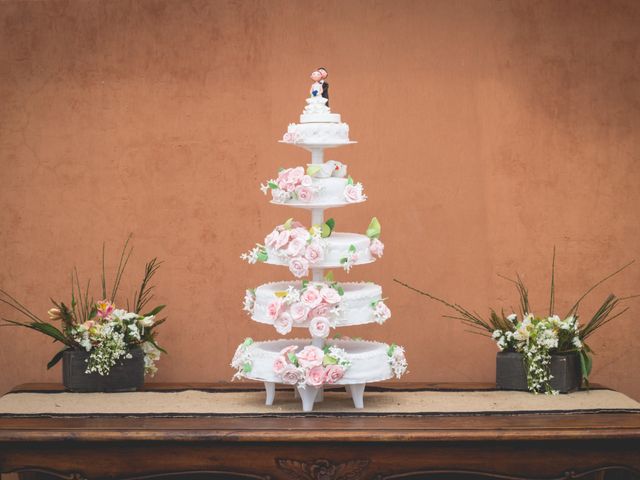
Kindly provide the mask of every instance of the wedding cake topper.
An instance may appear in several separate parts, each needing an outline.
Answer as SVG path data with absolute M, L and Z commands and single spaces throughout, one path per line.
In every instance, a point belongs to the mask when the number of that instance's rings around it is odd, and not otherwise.
M 331 113 L 329 106 L 329 84 L 326 80 L 329 75 L 325 67 L 321 67 L 313 71 L 310 76 L 314 83 L 311 86 L 309 92 L 310 96 L 306 100 L 307 104 L 300 118 L 300 123 L 340 123 L 340 115 Z

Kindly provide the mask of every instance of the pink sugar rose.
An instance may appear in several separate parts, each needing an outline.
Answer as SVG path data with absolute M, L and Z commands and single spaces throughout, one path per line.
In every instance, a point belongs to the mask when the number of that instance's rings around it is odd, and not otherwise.
M 344 191 L 344 196 L 347 202 L 353 202 L 351 203 L 359 202 L 363 200 L 362 190 L 362 186 L 358 184 L 359 185 L 352 185 L 346 184 Z
M 295 188 L 295 192 L 298 198 L 301 202 L 310 203 L 313 199 L 313 194 L 312 190 L 308 187 L 304 186 L 299 186 Z
M 283 230 L 279 232 L 278 239 L 275 246 L 276 249 L 280 249 L 285 246 L 288 242 L 290 238 L 290 231 L 288 230 Z
M 305 175 L 305 171 L 303 167 L 299 166 L 301 167 L 296 167 L 292 169 L 291 170 L 288 177 L 289 181 L 295 185 L 299 183 L 304 175 Z
M 284 335 L 288 334 L 292 330 L 293 322 L 290 314 L 286 312 L 282 312 L 274 321 L 274 326 L 276 330 L 279 334 Z
M 293 257 L 297 257 L 303 253 L 306 246 L 306 241 L 301 238 L 292 238 L 287 247 L 287 251 L 286 252 L 288 256 Z
M 303 258 L 292 258 L 289 262 L 289 269 L 293 275 L 299 278 L 308 275 L 309 268 L 309 264 L 307 260 Z
M 309 318 L 320 317 L 326 317 L 330 314 L 331 306 L 326 303 L 322 303 L 319 305 L 311 310 L 308 316 Z
M 328 286 L 324 286 L 320 291 L 321 296 L 323 300 L 332 305 L 340 302 L 341 297 L 337 290 L 333 288 Z
M 344 375 L 345 370 L 342 366 L 335 364 L 337 365 L 330 365 L 326 367 L 325 373 L 325 377 L 324 382 L 329 384 L 333 384 L 341 379 Z
M 265 245 L 266 247 L 271 249 L 275 249 L 278 241 L 279 235 L 279 233 L 276 229 L 269 234 L 265 237 Z
M 312 345 L 308 345 L 301 350 L 297 355 L 298 361 L 301 367 L 306 368 L 310 368 L 321 365 L 324 357 L 323 351 L 319 348 Z
M 284 356 L 280 355 L 281 356 L 278 356 L 274 362 L 273 366 L 273 370 L 276 375 L 279 375 L 284 370 L 288 363 L 288 361 Z
M 296 189 L 296 185 L 293 183 L 287 183 L 286 185 L 285 183 L 284 190 L 285 190 L 290 193 L 293 193 Z
M 294 227 L 290 232 L 290 237 L 293 239 L 299 238 L 305 241 L 305 242 L 310 238 L 310 234 L 308 230 L 306 228 L 302 227 Z
M 330 325 L 329 320 L 325 317 L 317 316 L 311 320 L 309 326 L 309 330 L 312 336 L 316 338 L 325 338 L 329 336 L 330 330 Z
M 304 292 L 302 293 L 301 298 L 302 302 L 310 308 L 315 308 L 321 303 L 322 299 L 319 290 L 314 286 L 308 286 Z
M 307 187 L 311 187 L 313 182 L 312 183 L 312 179 L 309 175 L 305 175 L 301 178 L 300 183 L 301 185 Z
M 297 221 L 292 221 L 291 226 L 292 229 L 300 229 L 298 228 L 304 229 L 306 230 L 304 226 L 301 222 Z
M 280 374 L 281 380 L 284 384 L 294 385 L 300 382 L 304 378 L 304 374 L 302 370 L 298 368 L 291 364 L 287 364 L 281 372 Z
M 294 134 L 287 132 L 283 135 L 283 141 L 288 143 L 292 143 L 295 141 L 295 137 Z
M 282 309 L 283 303 L 282 299 L 276 298 L 267 305 L 267 315 L 269 319 L 273 321 L 277 318 L 280 313 Z
M 320 243 L 316 242 L 313 242 L 307 246 L 304 254 L 306 259 L 311 263 L 314 264 L 319 262 L 323 260 L 324 255 L 324 251 Z
M 289 312 L 295 324 L 301 324 L 305 322 L 307 318 L 309 312 L 309 308 L 304 303 L 300 302 L 296 302 L 291 305 Z
M 306 375 L 305 382 L 311 386 L 318 387 L 322 385 L 324 381 L 325 377 L 325 369 L 321 366 L 316 366 L 310 369 L 309 369 Z
M 285 357 L 288 363 L 288 354 L 297 351 L 298 347 L 297 345 L 289 345 L 281 350 L 279 353 Z
M 380 301 L 376 304 L 375 309 L 375 314 L 379 321 L 381 323 L 385 321 L 391 317 L 391 312 L 390 310 L 383 301 Z
M 369 247 L 371 254 L 379 257 L 379 258 L 383 256 L 384 249 L 384 245 L 379 239 L 375 238 L 371 240 L 370 247 Z

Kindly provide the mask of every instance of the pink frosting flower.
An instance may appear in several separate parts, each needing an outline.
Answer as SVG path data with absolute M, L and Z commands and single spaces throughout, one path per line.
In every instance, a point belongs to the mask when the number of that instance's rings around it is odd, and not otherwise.
M 294 184 L 298 184 L 301 180 L 304 175 L 305 175 L 305 171 L 303 167 L 299 166 L 292 169 L 291 170 L 288 176 L 289 181 Z
M 331 307 L 327 304 L 326 303 L 322 303 L 319 305 L 311 310 L 308 316 L 310 318 L 318 317 L 318 316 L 322 317 L 326 317 L 329 315 Z
M 306 375 L 305 381 L 308 385 L 317 387 L 322 385 L 324 381 L 325 377 L 325 369 L 321 366 L 316 366 L 310 369 L 309 369 Z
M 309 264 L 307 260 L 303 258 L 292 258 L 289 262 L 289 269 L 293 275 L 299 278 L 307 275 L 309 268 Z
M 274 321 L 274 326 L 276 330 L 279 334 L 284 335 L 288 334 L 292 330 L 293 322 L 290 314 L 286 312 L 282 312 Z
M 292 257 L 296 257 L 300 255 L 305 249 L 306 243 L 302 238 L 293 238 L 289 243 L 287 247 L 287 255 Z
M 295 141 L 295 137 L 294 134 L 287 132 L 283 135 L 283 141 L 288 143 L 292 143 Z
M 309 326 L 309 330 L 312 336 L 318 338 L 325 338 L 329 336 L 330 330 L 330 325 L 329 320 L 325 317 L 317 316 L 311 320 Z
M 304 186 L 299 186 L 295 188 L 295 192 L 299 200 L 303 202 L 308 203 L 312 201 L 313 199 L 313 194 L 312 190 L 308 187 Z
M 282 372 L 288 364 L 288 359 L 281 355 L 275 359 L 273 366 L 273 369 L 274 373 L 278 375 L 282 373 Z
M 291 364 L 287 364 L 281 372 L 280 375 L 282 382 L 286 384 L 294 385 L 300 382 L 304 377 L 304 372 L 300 369 Z
M 275 249 L 278 241 L 280 231 L 279 233 L 276 229 L 269 234 L 265 237 L 265 246 L 271 249 Z
M 304 303 L 300 302 L 296 302 L 291 305 L 289 312 L 292 318 L 294 323 L 301 324 L 305 322 L 307 318 L 309 312 L 309 308 Z
M 323 351 L 319 348 L 312 345 L 308 345 L 301 350 L 297 355 L 298 360 L 300 365 L 304 368 L 310 368 L 321 365 L 324 357 Z
M 391 312 L 390 310 L 383 301 L 380 301 L 376 304 L 375 309 L 375 314 L 379 321 L 381 323 L 385 321 L 391 317 Z
M 313 182 L 311 176 L 307 175 L 305 175 L 301 178 L 300 183 L 301 185 L 307 187 L 311 187 Z
M 267 315 L 270 320 L 274 320 L 277 318 L 281 311 L 283 303 L 282 299 L 278 298 L 276 298 L 267 305 Z
M 325 373 L 325 377 L 324 382 L 330 384 L 332 384 L 340 380 L 344 375 L 345 370 L 342 366 L 335 364 L 337 365 L 330 365 L 326 367 Z
M 322 300 L 319 290 L 314 286 L 310 286 L 302 293 L 301 298 L 302 302 L 310 308 L 314 308 L 320 304 Z
M 283 247 L 289 242 L 290 236 L 290 231 L 288 230 L 283 230 L 279 232 L 279 234 L 278 239 L 275 246 L 276 249 L 279 249 Z
M 324 286 L 320 291 L 321 296 L 327 303 L 332 304 L 340 303 L 341 297 L 337 290 L 333 288 L 328 286 Z
M 375 238 L 371 240 L 370 246 L 369 248 L 372 255 L 375 255 L 379 257 L 382 257 L 384 250 L 384 245 L 379 239 Z
M 323 260 L 324 254 L 324 250 L 319 242 L 313 242 L 307 246 L 304 255 L 307 260 L 311 263 L 314 264 L 319 262 Z
M 344 191 L 344 196 L 347 202 L 359 202 L 363 200 L 362 189 L 362 184 L 352 185 L 346 184 Z
M 279 353 L 284 356 L 287 360 L 288 363 L 288 354 L 297 351 L 298 347 L 297 345 L 289 345 L 281 350 Z
M 299 238 L 305 241 L 305 242 L 310 238 L 310 234 L 308 230 L 306 228 L 302 227 L 295 227 L 290 231 L 290 235 L 291 239 L 295 239 Z

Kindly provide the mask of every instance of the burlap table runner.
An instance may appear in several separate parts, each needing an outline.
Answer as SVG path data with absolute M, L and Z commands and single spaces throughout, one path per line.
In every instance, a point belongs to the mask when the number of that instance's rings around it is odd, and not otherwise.
M 295 399 L 292 391 L 278 391 L 273 406 L 264 405 L 265 395 L 262 391 L 218 392 L 192 390 L 186 391 L 113 393 L 72 393 L 66 392 L 44 393 L 20 392 L 7 394 L 0 398 L 0 416 L 149 416 L 156 417 L 294 415 L 311 415 L 302 413 L 299 399 Z M 618 392 L 604 389 L 575 392 L 570 394 L 551 396 L 508 391 L 376 391 L 365 393 L 365 408 L 361 410 L 354 409 L 350 396 L 343 391 L 326 391 L 324 401 L 315 404 L 312 415 L 401 415 L 510 414 L 553 413 L 640 412 L 640 403 Z

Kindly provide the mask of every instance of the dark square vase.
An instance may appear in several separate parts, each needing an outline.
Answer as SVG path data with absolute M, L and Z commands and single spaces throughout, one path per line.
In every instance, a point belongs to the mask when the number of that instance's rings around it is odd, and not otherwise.
M 122 359 L 112 367 L 108 375 L 103 376 L 97 373 L 85 373 L 87 368 L 87 361 L 90 353 L 83 350 L 69 350 L 64 352 L 62 361 L 63 383 L 66 389 L 75 392 L 121 392 L 134 391 L 142 387 L 144 383 L 144 353 L 140 347 L 134 347 L 130 352 L 132 359 Z
M 553 377 L 549 383 L 552 389 L 562 393 L 568 393 L 580 388 L 582 378 L 581 373 L 580 358 L 576 352 L 565 354 L 552 354 L 550 370 Z M 500 352 L 497 354 L 496 367 L 496 385 L 498 389 L 528 391 L 527 379 L 523 355 L 521 353 L 509 352 Z

